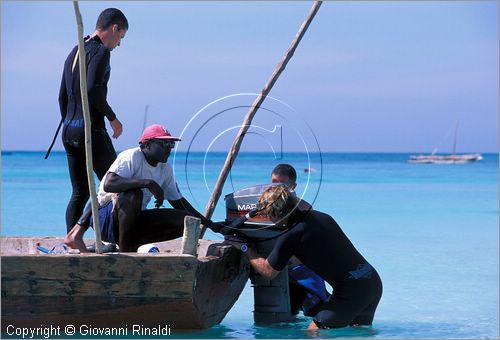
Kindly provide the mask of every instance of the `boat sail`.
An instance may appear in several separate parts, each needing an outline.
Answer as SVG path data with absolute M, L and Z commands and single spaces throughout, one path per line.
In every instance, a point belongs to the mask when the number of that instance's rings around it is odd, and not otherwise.
M 458 120 L 455 129 L 454 141 L 453 148 L 453 153 L 445 155 L 436 155 L 437 148 L 434 149 L 431 155 L 411 155 L 409 160 L 407 160 L 408 163 L 429 164 L 460 164 L 471 163 L 483 159 L 482 155 L 478 153 L 464 154 L 456 154 L 457 135 L 459 124 Z

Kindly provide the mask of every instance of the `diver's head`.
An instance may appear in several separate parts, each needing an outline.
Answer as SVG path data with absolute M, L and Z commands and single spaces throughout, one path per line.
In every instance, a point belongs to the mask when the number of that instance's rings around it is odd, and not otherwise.
M 271 186 L 262 193 L 257 204 L 258 209 L 260 210 L 268 216 L 270 220 L 278 226 L 282 226 L 286 225 L 288 219 L 293 210 L 298 206 L 298 200 L 297 198 L 287 185 L 280 184 Z
M 296 182 L 297 176 L 296 171 L 292 165 L 286 164 L 279 164 L 272 170 L 271 179 L 271 183 L 282 183 L 287 184 L 293 191 L 297 185 Z

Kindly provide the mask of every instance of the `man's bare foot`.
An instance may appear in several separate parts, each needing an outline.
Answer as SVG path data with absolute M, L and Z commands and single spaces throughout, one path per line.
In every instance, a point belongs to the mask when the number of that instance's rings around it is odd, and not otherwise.
M 315 322 L 313 321 L 312 320 L 307 329 L 308 330 L 314 331 L 319 329 Z
M 81 226 L 78 224 L 76 224 L 65 237 L 64 242 L 67 246 L 71 248 L 80 250 L 80 252 L 85 253 L 89 252 L 86 247 L 85 243 L 83 241 L 83 236 L 86 230 Z

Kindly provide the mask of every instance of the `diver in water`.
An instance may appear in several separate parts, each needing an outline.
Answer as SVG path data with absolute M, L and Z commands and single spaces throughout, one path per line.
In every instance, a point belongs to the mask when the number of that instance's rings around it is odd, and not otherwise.
M 307 316 L 314 316 L 321 303 L 326 301 L 330 295 L 326 289 L 324 280 L 304 265 L 294 255 L 290 260 L 288 269 L 290 304 L 292 314 L 298 314 L 299 310 L 302 310 L 303 314 Z M 297 174 L 295 169 L 291 164 L 279 164 L 272 170 L 271 177 L 271 182 L 284 184 L 288 186 L 293 192 L 297 186 Z M 307 211 L 312 209 L 312 205 L 300 198 L 298 209 L 302 211 Z
M 333 292 L 326 302 L 320 305 L 308 329 L 323 328 L 338 328 L 353 325 L 372 325 L 374 315 L 382 294 L 382 282 L 377 272 L 358 251 L 344 233 L 340 227 L 332 217 L 319 211 L 311 210 L 305 212 L 297 209 L 298 200 L 286 185 L 275 185 L 266 189 L 260 197 L 258 207 L 270 218 L 272 222 L 288 231 L 279 236 L 273 249 L 267 258 L 260 255 L 253 246 L 238 241 L 234 238 L 226 241 L 244 252 L 253 267 L 259 274 L 268 279 L 273 279 L 286 267 L 291 257 L 295 256 L 305 265 L 316 273 L 333 287 Z

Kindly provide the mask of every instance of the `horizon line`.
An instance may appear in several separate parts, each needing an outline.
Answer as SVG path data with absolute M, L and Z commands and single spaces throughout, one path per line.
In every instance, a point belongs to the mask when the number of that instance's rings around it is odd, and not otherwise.
M 381 154 L 379 153 L 392 154 L 431 154 L 431 152 L 413 151 L 356 151 L 347 151 L 337 150 L 335 151 L 327 151 L 311 152 L 311 154 L 315 154 L 342 153 L 374 153 Z M 46 153 L 46 150 L 32 150 L 12 149 L 10 150 L 1 150 L 1 154 L 16 153 L 14 152 L 23 153 L 21 152 L 30 153 Z M 459 155 L 462 154 L 472 154 L 476 153 L 485 154 L 499 154 L 499 150 L 495 151 L 466 151 L 454 153 Z M 257 154 L 273 153 L 270 151 L 257 151 L 248 150 L 244 151 L 240 151 L 239 153 L 259 153 Z M 306 151 L 283 151 L 284 154 L 296 154 L 307 153 Z M 442 151 L 444 152 L 436 152 L 435 155 L 446 154 L 453 154 L 453 152 Z M 208 153 L 227 153 L 227 151 L 212 150 Z M 65 153 L 65 150 L 52 150 L 51 154 L 52 153 Z M 204 150 L 192 150 L 189 152 L 198 153 L 204 153 Z M 119 153 L 127 149 L 118 150 L 115 152 Z M 177 151 L 180 153 L 186 153 L 186 151 Z

